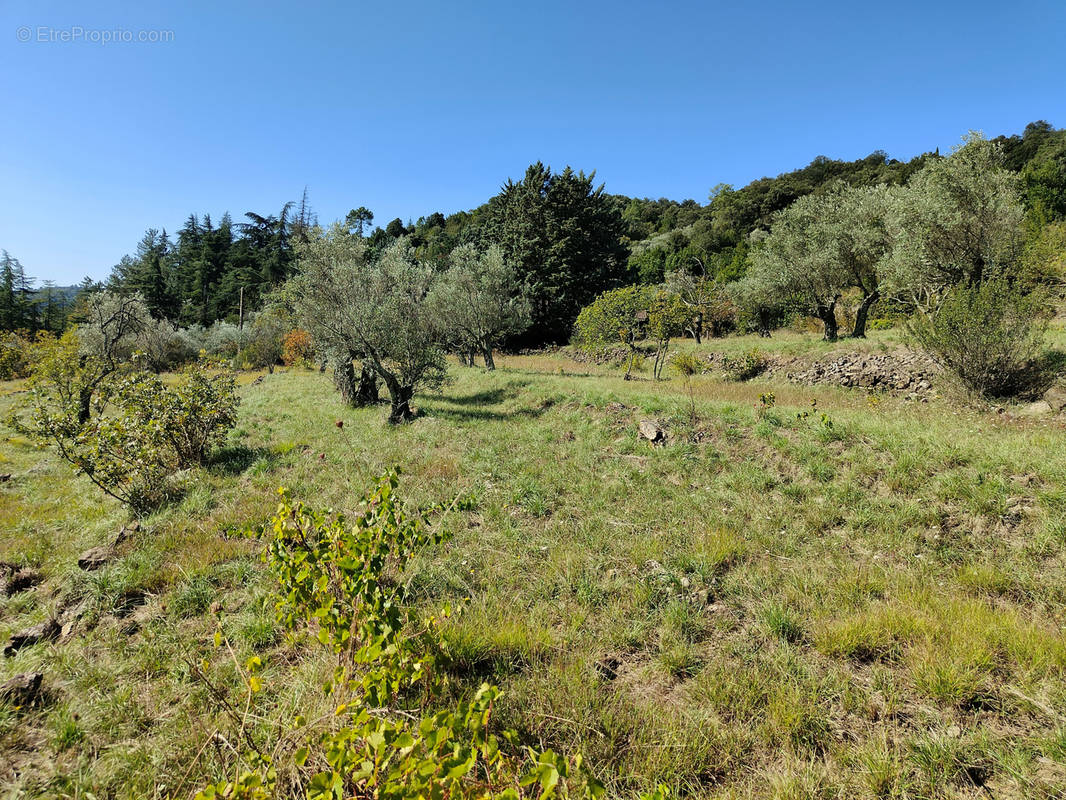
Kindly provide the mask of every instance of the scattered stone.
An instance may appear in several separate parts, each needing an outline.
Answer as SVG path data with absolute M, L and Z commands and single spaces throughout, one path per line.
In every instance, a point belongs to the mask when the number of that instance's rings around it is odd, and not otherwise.
M 122 544 L 134 534 L 141 531 L 141 525 L 139 521 L 128 525 L 123 526 L 116 534 L 110 545 L 112 549 L 116 548 Z
M 78 559 L 78 567 L 87 571 L 92 571 L 100 568 L 106 565 L 112 558 L 112 551 L 110 547 L 99 546 L 90 549 L 84 552 Z
M 1032 403 L 1024 407 L 1021 411 L 1022 414 L 1029 416 L 1039 416 L 1049 414 L 1052 412 L 1052 407 L 1048 402 L 1041 400 Z
M 60 641 L 64 641 L 70 638 L 74 633 L 79 623 L 82 619 L 88 606 L 87 600 L 76 604 L 70 602 L 66 599 L 60 601 L 60 605 L 62 609 L 58 615 L 57 620 L 61 626 L 60 633 Z
M 50 619 L 12 635 L 8 645 L 4 650 L 4 655 L 10 657 L 14 655 L 22 648 L 43 642 L 56 639 L 61 631 L 59 623 L 54 619 Z
M 640 436 L 655 444 L 665 441 L 666 437 L 664 430 L 654 419 L 644 419 L 640 421 L 638 428 Z
M 42 693 L 41 689 L 43 678 L 43 673 L 24 673 L 16 675 L 0 685 L 0 699 L 7 701 L 17 707 L 22 707 L 36 704 L 41 699 Z
M 12 477 L 12 473 L 5 473 L 0 475 L 0 483 L 2 483 L 10 481 Z
M 613 413 L 621 413 L 630 409 L 627 406 L 619 402 L 609 402 L 606 407 L 606 411 Z
M 0 594 L 9 597 L 32 588 L 42 582 L 43 579 L 40 573 L 35 570 L 26 568 L 17 571 L 8 578 L 0 582 Z
M 258 386 L 264 382 L 264 377 L 265 376 L 261 375 L 258 377 L 249 384 L 251 386 Z
M 1066 386 L 1056 385 L 1046 391 L 1042 398 L 1049 406 L 1054 413 L 1059 413 L 1066 409 Z
M 912 399 L 922 399 L 933 393 L 933 383 L 939 372 L 939 368 L 927 355 L 909 350 L 900 350 L 896 352 L 874 354 L 856 351 L 835 355 L 829 358 L 804 365 L 800 362 L 793 365 L 801 368 L 786 372 L 786 376 L 790 381 L 807 385 L 828 384 L 903 394 Z

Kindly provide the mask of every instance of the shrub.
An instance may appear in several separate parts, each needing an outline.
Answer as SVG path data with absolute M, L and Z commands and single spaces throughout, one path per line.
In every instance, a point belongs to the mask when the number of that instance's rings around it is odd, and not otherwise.
M 454 697 L 453 692 L 442 692 L 444 676 L 435 666 L 445 655 L 439 617 L 420 618 L 410 606 L 405 582 L 398 579 L 420 551 L 445 539 L 445 532 L 423 512 L 408 512 L 396 495 L 397 475 L 391 471 L 366 495 L 354 520 L 291 502 L 284 490 L 271 526 L 265 557 L 279 584 L 278 616 L 290 633 L 310 633 L 335 656 L 337 665 L 325 691 L 342 699 L 335 712 L 338 724 L 316 736 L 306 730 L 306 744 L 291 754 L 292 761 L 312 774 L 305 787 L 307 797 L 451 798 L 520 797 L 601 799 L 605 790 L 584 770 L 580 756 L 571 760 L 549 751 L 517 751 L 514 732 L 506 730 L 498 740 L 489 727 L 499 689 L 484 683 L 469 697 L 455 699 L 439 712 L 427 708 L 431 697 Z M 260 800 L 275 796 L 276 769 L 273 761 L 281 746 L 234 736 L 248 746 L 233 779 L 207 785 L 196 798 L 216 798 Z M 239 705 L 249 709 L 252 696 L 263 689 L 260 657 L 252 656 L 241 671 L 247 700 Z M 231 722 L 243 732 L 249 719 L 227 703 Z M 214 642 L 222 644 L 221 627 Z
M 629 286 L 604 292 L 592 303 L 581 310 L 575 323 L 574 344 L 589 349 L 601 348 L 621 344 L 628 349 L 630 357 L 625 376 L 628 379 L 637 359 L 636 341 L 644 335 L 648 322 L 648 310 L 655 296 L 649 287 Z
M 692 352 L 678 352 L 671 358 L 671 365 L 678 374 L 687 377 L 705 372 L 708 364 Z
M 1019 394 L 1033 387 L 1039 377 L 1041 356 L 1044 352 L 1046 321 L 1039 293 L 1025 293 L 1002 279 L 992 279 L 969 286 L 961 285 L 949 290 L 940 306 L 931 316 L 917 318 L 908 328 L 919 344 L 936 361 L 955 375 L 966 388 L 982 396 L 1001 397 Z
M 0 334 L 0 380 L 9 380 L 29 377 L 41 347 L 55 340 L 55 336 L 49 332 L 39 331 L 35 336 L 31 336 L 27 331 L 7 331 Z
M 215 321 L 203 334 L 203 349 L 208 355 L 228 357 L 234 357 L 239 349 L 242 336 L 242 331 L 234 324 L 222 321 Z
M 295 328 L 286 335 L 283 342 L 282 362 L 287 366 L 302 366 L 311 364 L 314 359 L 314 348 L 310 334 L 303 329 Z
M 11 421 L 17 430 L 53 446 L 61 456 L 108 495 L 129 506 L 137 514 L 156 508 L 177 493 L 173 479 L 182 469 L 203 463 L 208 452 L 235 423 L 237 400 L 234 381 L 228 374 L 210 375 L 205 368 L 190 368 L 176 385 L 168 386 L 152 373 L 132 368 L 103 375 L 87 365 L 77 336 L 71 333 L 42 348 L 43 356 L 29 383 L 29 390 Z M 83 414 L 86 380 L 94 381 L 88 415 Z
M 151 369 L 157 372 L 164 372 L 181 366 L 195 359 L 200 349 L 178 328 L 165 320 L 152 320 L 145 322 L 137 340 L 138 348 L 145 356 Z
M 766 370 L 768 362 L 764 354 L 756 347 L 739 356 L 733 357 L 725 357 L 722 362 L 723 371 L 726 378 L 733 381 L 745 381 L 757 376 Z
M 256 315 L 245 336 L 245 345 L 238 355 L 238 361 L 253 368 L 267 368 L 272 373 L 275 365 L 281 361 L 283 354 L 283 342 L 286 332 L 291 330 L 291 324 L 282 310 L 275 308 L 269 308 Z
M 133 416 L 137 424 L 143 427 L 160 426 L 164 439 L 173 452 L 178 469 L 203 465 L 213 448 L 219 445 L 227 433 L 236 423 L 236 413 L 239 402 L 233 375 L 227 372 L 212 374 L 202 365 L 188 368 L 177 385 L 169 386 L 158 380 L 141 381 L 140 390 L 123 398 L 126 412 Z

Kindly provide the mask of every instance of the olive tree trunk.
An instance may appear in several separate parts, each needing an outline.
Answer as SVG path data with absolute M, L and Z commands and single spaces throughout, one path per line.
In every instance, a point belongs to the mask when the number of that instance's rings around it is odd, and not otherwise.
M 830 342 L 834 342 L 838 340 L 838 325 L 835 314 L 835 309 L 836 301 L 834 300 L 827 304 L 818 304 L 815 309 L 816 315 L 823 323 L 824 327 L 824 339 Z
M 768 338 L 771 336 L 770 325 L 770 313 L 768 309 L 760 307 L 757 311 L 758 334 L 763 338 Z
M 394 386 L 389 386 L 391 406 L 388 420 L 389 424 L 400 424 L 408 422 L 415 418 L 410 406 L 410 402 L 413 396 L 414 388 L 410 386 L 402 386 L 398 383 Z
M 851 336 L 854 338 L 865 338 L 867 322 L 870 309 L 880 297 L 878 290 L 875 290 L 864 297 L 858 308 Z
M 368 364 L 364 363 L 361 367 L 359 379 L 356 389 L 356 399 L 359 405 L 365 406 L 379 403 L 379 394 L 378 379 L 372 367 Z
M 334 367 L 334 382 L 340 392 L 343 402 L 352 407 L 361 407 L 375 404 L 379 401 L 378 380 L 373 368 L 367 364 L 362 365 L 357 381 L 352 359 L 350 358 L 336 363 Z

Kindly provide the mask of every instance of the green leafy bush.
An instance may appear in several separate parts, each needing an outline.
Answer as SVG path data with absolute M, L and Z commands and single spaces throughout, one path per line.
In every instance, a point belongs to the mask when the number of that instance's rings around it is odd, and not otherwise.
M 1002 279 L 996 278 L 969 286 L 961 285 L 949 291 L 938 309 L 931 316 L 917 318 L 909 329 L 921 347 L 942 366 L 951 371 L 967 389 L 986 397 L 1002 397 L 1020 394 L 1032 388 L 1039 381 L 1041 356 L 1045 353 L 1044 340 L 1047 325 L 1039 293 L 1026 293 Z
M 705 372 L 707 370 L 708 364 L 693 353 L 689 352 L 678 352 L 671 358 L 671 365 L 676 372 L 683 376 L 688 377 Z
M 648 310 L 655 297 L 650 287 L 630 286 L 604 292 L 592 303 L 582 309 L 576 320 L 573 341 L 575 345 L 588 349 L 598 349 L 620 344 L 627 348 L 630 355 L 626 372 L 627 379 L 639 358 L 635 343 L 645 335 L 649 317 Z
M 122 393 L 123 408 L 138 427 L 147 428 L 158 425 L 163 439 L 172 452 L 178 468 L 204 465 L 213 447 L 217 447 L 235 424 L 239 400 L 233 375 L 225 371 L 212 373 L 202 365 L 186 369 L 177 384 L 169 385 L 154 377 L 146 379 L 139 377 L 137 391 Z
M 28 331 L 6 331 L 0 333 L 0 380 L 9 380 L 28 377 L 31 373 L 33 365 L 37 359 L 40 348 L 55 340 L 55 335 L 44 331 L 39 331 L 35 336 L 31 336 Z
M 204 367 L 188 369 L 173 387 L 154 375 L 134 367 L 103 373 L 91 365 L 92 358 L 83 355 L 77 336 L 69 333 L 59 339 L 41 346 L 41 358 L 29 383 L 29 391 L 10 420 L 16 429 L 54 447 L 61 456 L 105 492 L 140 514 L 152 510 L 179 493 L 174 478 L 180 471 L 204 463 L 208 453 L 235 423 L 238 400 L 234 380 L 228 373 L 212 374 Z
M 435 668 L 448 657 L 438 624 L 449 612 L 421 619 L 410 606 L 402 576 L 410 561 L 423 549 L 446 539 L 443 527 L 431 523 L 431 515 L 448 509 L 408 512 L 396 495 L 397 472 L 388 472 L 365 497 L 352 520 L 290 501 L 285 489 L 272 523 L 265 558 L 279 583 L 278 616 L 292 636 L 312 635 L 336 656 L 336 668 L 325 692 L 343 700 L 336 708 L 335 724 L 316 734 L 301 716 L 294 723 L 305 730 L 306 744 L 290 754 L 297 766 L 313 772 L 302 788 L 312 800 L 343 797 L 412 798 L 601 798 L 604 788 L 585 770 L 580 756 L 569 759 L 551 752 L 518 747 L 514 731 L 491 732 L 491 718 L 500 689 L 487 683 L 441 710 L 431 708 L 432 699 L 444 695 L 445 672 Z M 274 744 L 257 746 L 253 743 L 236 770 L 237 779 L 208 784 L 196 797 L 264 800 L 275 795 L 276 774 Z M 242 672 L 248 699 L 262 690 L 260 658 L 252 657 Z M 232 723 L 242 729 L 246 721 L 232 704 Z M 219 629 L 216 646 L 224 641 Z
M 768 362 L 764 354 L 757 347 L 735 357 L 726 356 L 722 362 L 723 373 L 728 380 L 737 381 L 745 381 L 757 376 L 766 370 Z

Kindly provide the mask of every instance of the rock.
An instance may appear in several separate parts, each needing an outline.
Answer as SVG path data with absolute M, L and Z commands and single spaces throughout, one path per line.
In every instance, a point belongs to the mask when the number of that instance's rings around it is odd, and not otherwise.
M 15 655 L 22 648 L 43 642 L 53 640 L 60 635 L 60 624 L 54 619 L 50 619 L 12 635 L 8 645 L 4 650 L 4 655 L 8 657 Z
M 129 525 L 123 526 L 117 533 L 111 543 L 111 548 L 113 549 L 124 543 L 133 534 L 141 531 L 141 525 L 138 521 Z
M 640 436 L 654 444 L 664 441 L 666 437 L 665 433 L 661 426 L 653 419 L 644 419 L 640 421 L 638 428 Z
M 43 678 L 43 673 L 23 673 L 17 675 L 0 685 L 0 698 L 18 707 L 34 705 L 41 699 L 41 689 Z
M 78 559 L 78 567 L 87 571 L 92 571 L 100 568 L 107 564 L 112 558 L 112 552 L 110 547 L 93 547 L 85 552 Z
M 9 578 L 4 581 L 0 582 L 0 594 L 9 597 L 32 588 L 40 583 L 43 579 L 40 573 L 31 569 L 23 569 L 16 572 Z
M 2 483 L 10 481 L 12 477 L 12 473 L 5 473 L 0 475 L 0 483 Z
M 1041 400 L 1032 403 L 1023 408 L 1021 412 L 1022 413 L 1028 416 L 1038 416 L 1052 413 L 1052 407 L 1048 402 Z
M 83 601 L 77 604 L 65 604 L 58 616 L 57 620 L 61 627 L 60 634 L 60 641 L 64 641 L 68 639 L 75 633 L 87 607 L 87 602 Z
M 790 364 L 797 369 L 785 373 L 790 381 L 807 385 L 832 384 L 870 390 L 875 388 L 900 393 L 932 394 L 934 377 L 939 373 L 939 369 L 927 356 L 903 350 L 892 353 L 870 354 L 851 352 L 812 362 L 795 359 Z M 781 370 L 787 364 L 776 364 L 770 372 Z
M 250 383 L 250 386 L 258 386 L 264 382 L 264 376 L 260 375 L 260 376 Z
M 1043 401 L 1046 402 L 1054 413 L 1059 413 L 1066 409 L 1066 386 L 1056 385 L 1048 389 L 1043 396 Z
M 606 411 L 613 413 L 620 413 L 629 410 L 627 406 L 619 402 L 609 402 L 606 407 Z

